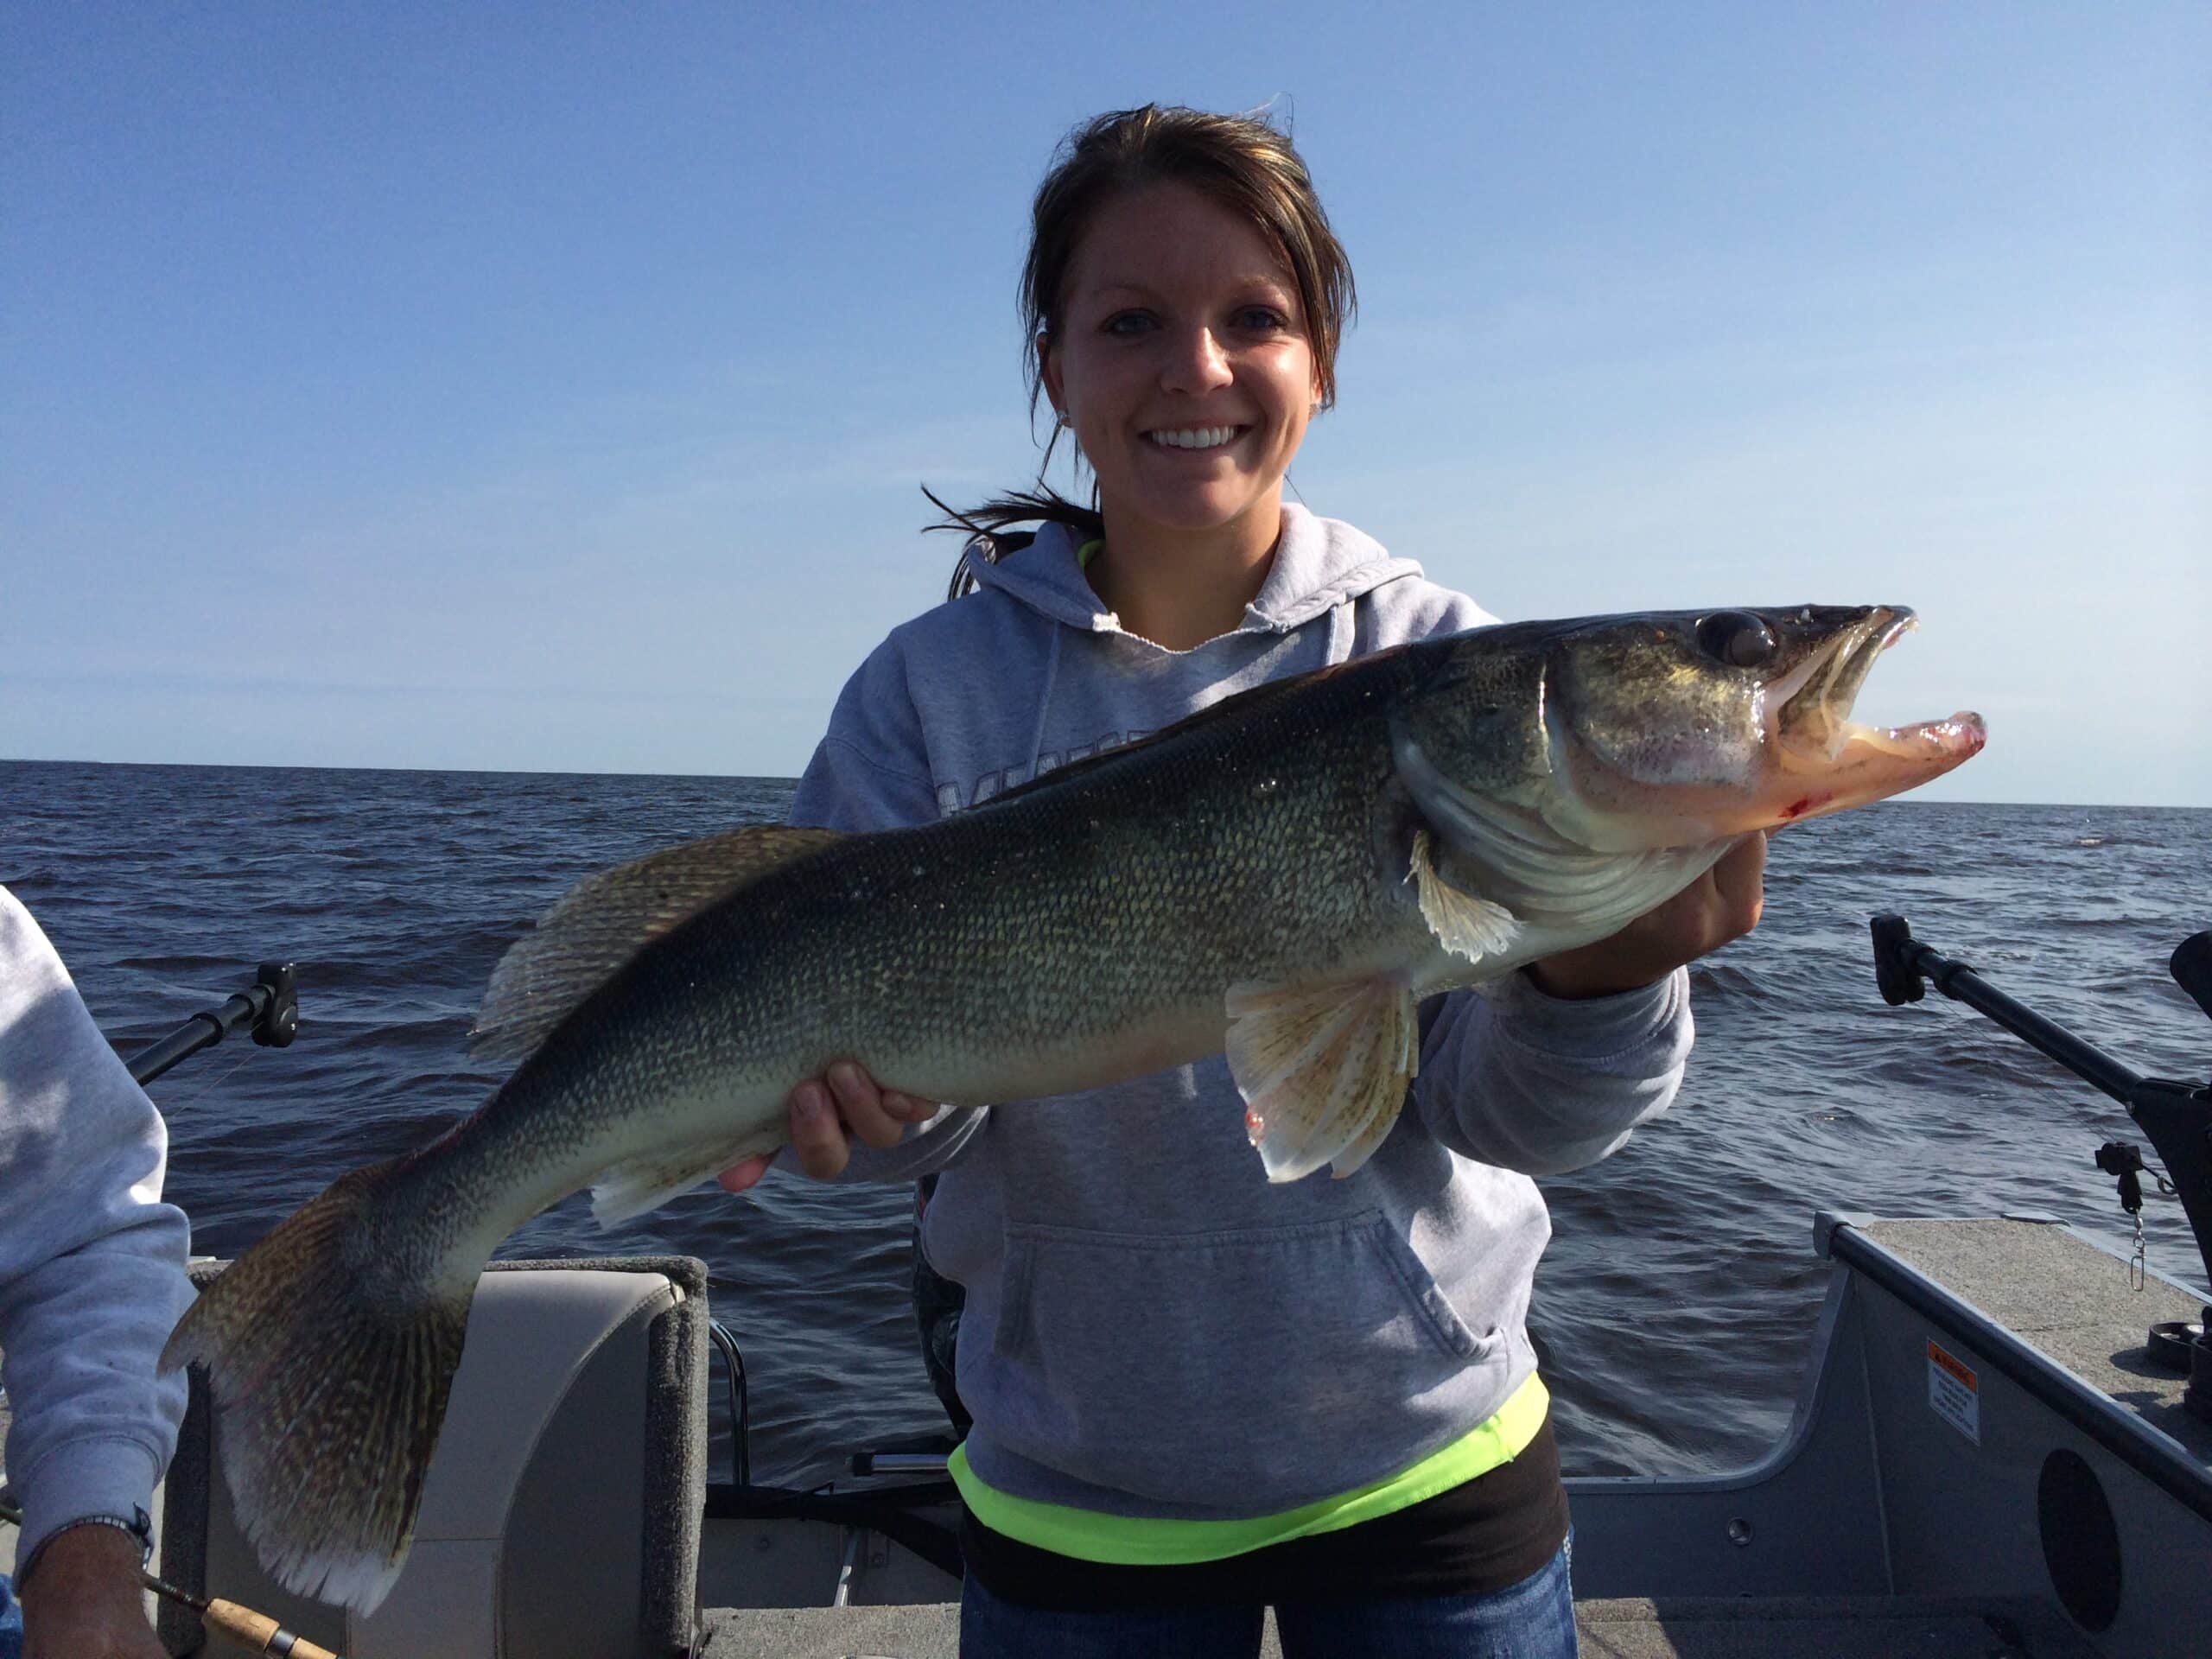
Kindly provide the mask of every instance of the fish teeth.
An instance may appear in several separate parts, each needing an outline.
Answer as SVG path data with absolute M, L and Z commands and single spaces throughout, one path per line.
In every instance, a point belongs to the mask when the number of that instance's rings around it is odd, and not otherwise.
M 1188 449 L 1201 449 L 1219 447 L 1233 441 L 1239 429 L 1232 424 L 1203 428 L 1174 429 L 1154 429 L 1147 435 L 1151 440 L 1160 446 Z

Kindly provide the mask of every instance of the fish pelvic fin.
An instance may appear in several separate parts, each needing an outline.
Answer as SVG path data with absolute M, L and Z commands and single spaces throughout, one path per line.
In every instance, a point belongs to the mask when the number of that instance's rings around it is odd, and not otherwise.
M 1416 830 L 1412 838 L 1408 880 L 1415 885 L 1421 912 L 1442 949 L 1476 965 L 1508 952 L 1522 929 L 1511 910 L 1452 883 L 1435 868 L 1431 835 L 1426 828 Z
M 573 887 L 507 950 L 494 970 L 471 1036 L 471 1054 L 486 1058 L 519 1059 L 533 1051 L 563 1020 L 645 945 L 776 869 L 844 838 L 838 831 L 778 826 L 748 826 L 666 849 L 590 877 Z
M 386 1596 L 404 1563 L 462 1345 L 476 1272 L 469 1271 L 457 1291 L 446 1273 L 417 1277 L 404 1246 L 396 1251 L 375 1234 L 370 1217 L 377 1194 L 396 1167 L 390 1162 L 345 1176 L 245 1252 L 202 1293 L 167 1339 L 160 1367 L 201 1366 L 213 1407 L 221 1463 L 239 1522 L 266 1571 L 289 1592 L 371 1612 Z
M 1419 1037 L 1416 1003 L 1409 987 L 1394 976 L 1295 988 L 1243 984 L 1229 991 L 1227 1052 L 1231 1073 L 1247 1103 L 1247 1131 L 1272 1183 L 1294 1181 L 1329 1163 L 1339 1179 L 1356 1172 L 1382 1143 L 1395 1123 L 1418 1065 Z

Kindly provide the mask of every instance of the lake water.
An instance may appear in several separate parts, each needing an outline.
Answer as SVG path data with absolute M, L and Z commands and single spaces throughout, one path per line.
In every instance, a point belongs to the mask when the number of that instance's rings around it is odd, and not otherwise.
M 1961 1007 L 1937 998 L 1892 1010 L 1876 994 L 1866 938 L 1870 912 L 1901 910 L 1923 938 L 2146 1073 L 2202 1079 L 2212 1068 L 2212 1027 L 2165 976 L 2164 959 L 2182 937 L 2212 925 L 2212 811 L 1926 804 L 1901 802 L 1797 827 L 1774 842 L 1764 925 L 1695 969 L 1698 1046 L 1677 1104 L 1602 1166 L 1545 1182 L 1556 1236 L 1539 1275 L 1534 1319 L 1570 1473 L 1695 1472 L 1748 1463 L 1781 1436 L 1827 1275 L 1809 1245 L 1816 1207 L 1912 1216 L 2044 1211 L 2121 1243 L 2128 1227 L 2091 1155 L 2103 1140 L 2142 1138 L 2120 1109 Z M 499 954 L 574 880 L 632 856 L 733 824 L 780 817 L 789 780 L 0 763 L 0 879 L 39 917 L 111 1038 L 126 1051 L 230 994 L 267 957 L 298 964 L 301 1037 L 281 1052 L 232 1039 L 154 1085 L 173 1135 L 168 1195 L 191 1216 L 199 1251 L 231 1255 L 341 1173 L 415 1147 L 483 1102 L 501 1072 L 467 1058 L 464 1034 Z M 741 1201 L 709 1187 L 606 1234 L 574 1198 L 523 1228 L 501 1254 L 682 1252 L 705 1259 L 749 1362 L 757 1478 L 803 1478 L 842 1452 L 943 1428 L 918 1361 L 907 1299 L 909 1196 L 904 1189 L 824 1188 L 779 1174 Z M 2177 1206 L 2154 1200 L 2147 1214 L 2152 1265 L 2196 1284 L 2202 1275 Z

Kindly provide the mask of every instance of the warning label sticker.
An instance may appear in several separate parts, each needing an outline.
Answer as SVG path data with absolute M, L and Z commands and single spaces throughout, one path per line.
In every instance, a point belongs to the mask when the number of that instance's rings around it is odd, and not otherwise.
M 1933 1411 L 1976 1444 L 1980 1445 L 1978 1382 L 1975 1371 L 1930 1339 L 1927 1343 L 1929 1405 Z

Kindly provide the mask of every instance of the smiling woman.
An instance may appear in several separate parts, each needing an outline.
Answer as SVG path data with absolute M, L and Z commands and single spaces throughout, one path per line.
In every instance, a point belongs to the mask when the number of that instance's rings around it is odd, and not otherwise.
M 1135 634 L 1179 649 L 1230 631 L 1258 586 L 1278 533 L 1282 480 L 1313 417 L 1335 400 L 1337 350 L 1357 305 L 1352 270 L 1299 156 L 1280 133 L 1256 119 L 1150 106 L 1099 118 L 1077 131 L 1036 196 L 1020 312 L 1031 345 L 1031 407 L 1044 395 L 1096 477 L 1092 504 L 1079 506 L 1039 486 L 954 517 L 971 531 L 1035 520 L 1062 523 L 1113 556 L 1086 561 L 1092 586 Z
M 963 1654 L 1253 1653 L 1271 1604 L 1287 1655 L 1513 1650 L 1545 1659 L 1573 1652 L 1566 1500 L 1524 1317 L 1548 1221 L 1529 1175 L 1602 1158 L 1672 1098 L 1690 1038 L 1684 963 L 1755 925 L 1764 847 L 1754 834 L 1679 894 L 1608 940 L 1544 957 L 1481 997 L 1455 991 L 1399 1024 L 1395 1117 L 1332 1179 L 1274 1183 L 1253 1146 L 1271 1141 L 1272 1094 L 1249 1103 L 1223 1054 L 1030 1105 L 938 1109 L 872 1075 L 868 1052 L 836 1054 L 790 1095 L 791 1158 L 810 1175 L 938 1179 L 921 1231 L 924 1262 L 964 1288 L 955 1402 L 974 1424 L 952 1466 L 968 1506 Z M 894 631 L 849 682 L 792 805 L 794 824 L 850 832 L 927 823 L 1268 683 L 1494 620 L 1351 527 L 1283 503 L 1286 472 L 1334 391 L 1337 348 L 1355 301 L 1350 264 L 1287 137 L 1259 119 L 1153 106 L 1100 117 L 1075 132 L 1037 194 L 1020 300 L 1033 411 L 1042 397 L 1074 443 L 1096 480 L 1089 505 L 1037 486 L 950 517 L 971 533 L 950 602 Z M 1232 988 L 1256 1007 L 1362 1007 L 1411 991 L 1381 982 Z M 1340 1021 L 1283 1061 L 1359 1069 L 1364 1040 Z M 1375 839 L 1383 889 L 1412 895 L 1398 836 Z M 1360 812 L 1400 812 L 1420 796 L 1402 769 Z M 764 1157 L 725 1173 L 733 1192 L 761 1178 Z
M 1280 529 L 1281 482 L 1321 397 L 1318 365 L 1294 282 L 1258 231 L 1186 185 L 1169 181 L 1118 196 L 1100 209 L 1075 254 L 1061 315 L 1039 342 L 1043 378 L 1052 404 L 1096 475 L 1109 556 L 1092 566 L 1092 584 L 1135 632 L 1182 650 L 1228 629 L 1254 593 Z M 1202 580 L 1214 603 L 1196 608 L 1175 603 L 1178 589 L 1200 587 L 1202 564 L 1242 574 L 1242 582 Z

